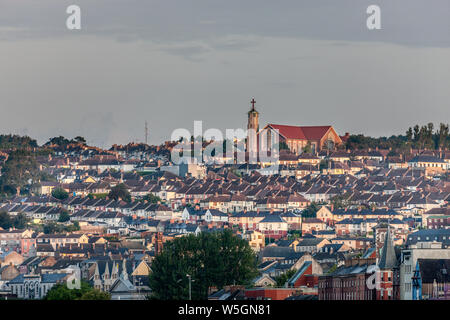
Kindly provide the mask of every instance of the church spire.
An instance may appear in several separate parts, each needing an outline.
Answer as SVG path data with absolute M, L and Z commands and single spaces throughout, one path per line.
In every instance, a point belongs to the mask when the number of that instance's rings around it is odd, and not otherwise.
M 382 251 L 378 265 L 379 268 L 383 270 L 396 268 L 397 264 L 397 260 L 393 243 L 390 233 L 390 227 L 388 224 L 388 226 Z
M 123 262 L 122 267 L 122 277 L 124 280 L 128 280 L 128 275 L 126 265 L 126 260 L 124 257 L 122 264 Z

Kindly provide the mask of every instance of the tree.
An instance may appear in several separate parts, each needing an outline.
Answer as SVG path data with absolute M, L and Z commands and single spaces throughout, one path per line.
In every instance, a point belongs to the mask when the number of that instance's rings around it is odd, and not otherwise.
M 114 200 L 118 200 L 120 199 L 127 202 L 131 202 L 131 195 L 127 189 L 126 185 L 122 183 L 117 185 L 112 188 L 111 189 L 108 195 L 108 197 L 114 199 Z
M 11 228 L 13 224 L 9 214 L 5 211 L 1 211 L 0 214 L 0 227 L 6 230 L 7 229 Z
M 69 196 L 68 192 L 62 188 L 54 188 L 52 191 L 52 196 L 55 198 L 60 200 L 64 200 L 68 198 Z
M 57 136 L 59 137 L 54 137 L 49 139 L 49 141 L 44 145 L 52 145 L 65 146 L 71 142 L 63 136 Z
M 1 211 L 0 214 L 0 227 L 4 229 L 8 229 L 12 227 L 16 228 L 17 229 L 22 229 L 26 228 L 27 225 L 29 220 L 23 213 L 18 213 L 16 216 L 12 217 L 5 211 Z
M 302 217 L 306 218 L 307 217 L 316 217 L 316 215 L 317 211 L 321 208 L 314 202 L 310 203 L 301 213 Z
M 27 227 L 29 220 L 29 219 L 24 213 L 20 212 L 12 219 L 13 226 L 17 229 L 23 229 Z
M 21 190 L 26 186 L 32 185 L 38 182 L 39 172 L 39 167 L 34 156 L 30 151 L 24 150 L 14 150 L 9 156 L 2 170 L 2 177 L 1 175 L 0 183 L 4 192 L 8 190 L 14 190 L 17 195 L 19 195 Z
M 50 234 L 57 233 L 61 232 L 61 228 L 56 223 L 52 222 L 48 223 L 43 226 L 43 232 L 46 234 Z
M 276 286 L 279 287 L 283 287 L 288 280 L 295 274 L 297 270 L 293 269 L 289 269 L 289 270 L 285 272 L 274 278 L 274 279 L 276 282 Z
M 149 201 L 148 202 L 156 204 L 156 203 L 161 202 L 161 198 L 158 197 L 151 193 L 150 193 L 143 197 L 144 202 L 145 201 Z
M 237 237 L 229 229 L 221 232 L 202 233 L 197 236 L 190 235 L 166 242 L 163 250 L 154 260 L 151 267 L 150 284 L 153 293 L 152 298 L 163 300 L 170 300 L 187 299 L 189 282 L 187 274 L 191 275 L 192 299 L 206 299 L 210 287 L 222 288 L 226 285 L 246 285 L 257 275 L 256 266 L 256 256 L 246 241 Z
M 50 289 L 47 293 L 47 295 L 42 299 L 47 300 L 110 300 L 111 297 L 108 293 L 99 291 L 98 289 L 94 289 L 87 281 L 82 280 L 80 285 L 80 289 L 69 289 L 66 283 L 57 284 Z
M 280 141 L 279 144 L 279 148 L 280 152 L 282 150 L 290 150 L 289 147 L 285 141 Z
M 337 195 L 333 197 L 330 200 L 331 203 L 335 209 L 341 209 L 345 208 L 348 204 L 344 195 Z
M 311 143 L 309 140 L 305 146 L 302 151 L 304 152 L 302 153 L 308 153 L 308 154 L 312 153 L 312 148 Z
M 108 292 L 104 292 L 97 289 L 93 289 L 91 290 L 86 292 L 77 300 L 111 300 L 111 296 Z
M 59 222 L 66 222 L 70 220 L 70 216 L 68 212 L 66 211 L 62 211 L 59 216 L 58 221 Z
M 83 144 L 84 145 L 86 144 L 86 140 L 85 138 L 81 136 L 78 136 L 74 138 L 73 141 L 77 143 Z

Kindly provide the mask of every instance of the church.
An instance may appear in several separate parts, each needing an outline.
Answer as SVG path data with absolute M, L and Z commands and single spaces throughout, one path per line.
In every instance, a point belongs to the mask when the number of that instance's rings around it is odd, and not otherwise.
M 285 143 L 291 152 L 297 154 L 301 154 L 304 148 L 309 145 L 312 153 L 315 154 L 322 150 L 333 150 L 339 145 L 343 143 L 342 140 L 331 125 L 321 126 L 298 126 L 274 124 L 270 123 L 266 125 L 263 129 L 259 130 L 259 113 L 255 108 L 256 101 L 253 98 L 251 102 L 252 107 L 248 114 L 248 120 L 247 129 L 256 131 L 258 136 L 267 137 L 267 141 L 271 140 L 273 135 L 277 134 L 279 143 Z M 252 148 L 248 142 L 247 145 L 247 152 L 257 151 L 255 150 L 251 150 Z

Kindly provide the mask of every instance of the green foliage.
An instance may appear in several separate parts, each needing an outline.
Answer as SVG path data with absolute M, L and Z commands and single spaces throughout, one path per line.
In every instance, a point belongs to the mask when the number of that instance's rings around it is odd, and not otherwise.
M 154 203 L 155 204 L 162 201 L 159 197 L 151 193 L 150 193 L 145 196 L 144 196 L 142 200 L 147 201 L 151 203 Z
M 316 214 L 317 212 L 320 208 L 318 204 L 314 202 L 310 203 L 301 213 L 301 214 L 303 218 L 307 218 L 316 217 Z
M 66 211 L 62 211 L 59 216 L 58 221 L 59 222 L 66 222 L 70 220 L 70 216 L 68 212 Z
M 66 283 L 57 284 L 50 289 L 47 294 L 42 300 L 110 300 L 111 298 L 109 293 L 103 292 L 97 289 L 92 288 L 88 282 L 82 280 L 81 282 L 80 289 L 69 289 Z
M 348 204 L 345 197 L 342 195 L 337 195 L 333 197 L 332 197 L 330 201 L 331 204 L 333 205 L 334 209 L 342 209 L 348 206 Z
M 449 124 L 440 123 L 439 128 L 435 130 L 433 123 L 428 123 L 427 125 L 410 127 L 406 132 L 405 135 L 400 135 L 388 137 L 383 137 L 377 138 L 367 137 L 361 134 L 357 135 L 351 135 L 347 141 L 346 146 L 350 150 L 371 148 L 390 149 L 394 150 L 391 155 L 397 155 L 397 151 L 404 151 L 411 147 L 413 148 L 444 149 L 448 149 L 450 146 Z
M 310 153 L 308 154 L 312 153 L 312 148 L 311 143 L 309 140 L 306 145 L 303 149 L 303 151 L 302 149 L 303 153 Z
M 27 136 L 22 136 L 14 135 L 8 134 L 10 135 L 0 135 L 0 149 L 26 149 L 37 148 L 38 146 L 37 141 Z
M 276 286 L 279 287 L 284 287 L 285 283 L 295 274 L 297 270 L 293 269 L 290 269 L 282 274 L 274 278 L 274 279 L 276 282 Z
M 88 196 L 90 199 L 94 199 L 94 197 L 97 199 L 106 199 L 109 195 L 109 193 L 89 193 Z
M 302 234 L 302 231 L 300 230 L 289 230 L 288 233 L 288 239 L 290 240 L 294 240 L 300 238 Z
M 228 229 L 222 232 L 202 233 L 198 236 L 188 235 L 165 243 L 164 249 L 153 261 L 151 267 L 150 284 L 153 294 L 152 299 L 169 300 L 187 299 L 189 282 L 187 274 L 192 275 L 192 299 L 206 299 L 208 294 L 208 288 L 213 286 L 220 288 L 226 285 L 246 285 L 257 275 L 256 264 L 256 256 L 246 241 L 236 236 Z
M 69 196 L 68 192 L 62 188 L 54 188 L 52 191 L 52 196 L 55 198 L 60 200 L 64 200 L 68 198 Z
M 39 178 L 39 166 L 33 154 L 29 151 L 21 149 L 11 152 L 2 169 L 2 175 L 0 178 L 0 182 L 3 192 L 14 193 L 18 195 L 23 188 L 37 183 Z
M 69 144 L 79 144 L 86 145 L 86 140 L 84 137 L 78 136 L 73 139 L 70 140 L 62 136 L 57 136 L 59 137 L 54 137 L 49 139 L 49 141 L 43 146 L 56 145 L 62 147 L 64 147 L 68 145 Z
M 319 166 L 319 170 L 322 171 L 323 169 L 327 169 L 329 165 L 329 161 L 327 160 L 321 160 Z
M 80 230 L 80 228 L 79 224 L 76 220 L 73 224 L 69 225 L 65 225 L 53 222 L 46 223 L 43 227 L 43 232 L 46 234 L 64 233 L 68 232 L 72 232 Z
M 289 147 L 285 141 L 280 141 L 279 146 L 279 150 L 290 150 Z
M 7 212 L 3 211 L 1 212 L 0 213 L 0 227 L 4 229 L 8 229 L 12 227 L 18 229 L 23 229 L 27 227 L 29 220 L 23 213 L 19 213 L 15 216 L 10 216 Z
M 115 200 L 119 200 L 119 199 L 127 202 L 131 202 L 131 195 L 127 189 L 126 185 L 122 183 L 117 185 L 112 188 L 111 189 L 108 195 L 108 197 L 113 199 Z

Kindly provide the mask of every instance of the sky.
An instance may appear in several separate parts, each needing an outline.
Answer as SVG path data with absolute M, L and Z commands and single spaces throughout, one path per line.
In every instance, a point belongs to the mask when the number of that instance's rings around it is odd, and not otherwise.
M 251 98 L 255 98 L 261 127 L 268 123 L 295 125 L 333 125 L 339 134 L 349 133 L 382 136 L 404 133 L 409 126 L 450 121 L 450 0 L 304 0 L 68 0 L 0 0 L 0 132 L 28 135 L 44 143 L 51 137 L 62 135 L 68 138 L 83 135 L 90 144 L 106 148 L 115 143 L 144 142 L 146 120 L 149 128 L 149 143 L 158 144 L 169 139 L 176 128 L 185 128 L 192 132 L 195 120 L 203 121 L 203 128 L 233 129 L 245 127 Z M 81 8 L 81 30 L 68 30 L 66 26 L 66 8 L 73 3 Z M 381 30 L 368 30 L 366 8 L 374 3 L 381 8 Z

